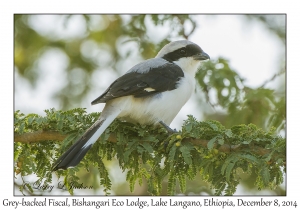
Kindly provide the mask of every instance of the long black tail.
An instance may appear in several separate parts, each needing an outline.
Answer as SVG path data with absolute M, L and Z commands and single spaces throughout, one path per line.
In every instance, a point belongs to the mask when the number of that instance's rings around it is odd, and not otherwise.
M 106 125 L 99 133 L 99 129 L 105 120 L 106 119 L 101 119 L 103 120 L 97 120 L 83 135 L 79 140 L 66 151 L 63 155 L 59 157 L 52 167 L 52 171 L 55 171 L 59 169 L 66 169 L 69 167 L 73 167 L 77 165 L 83 158 L 87 152 L 91 147 L 95 141 L 99 138 L 102 133 L 106 128 Z

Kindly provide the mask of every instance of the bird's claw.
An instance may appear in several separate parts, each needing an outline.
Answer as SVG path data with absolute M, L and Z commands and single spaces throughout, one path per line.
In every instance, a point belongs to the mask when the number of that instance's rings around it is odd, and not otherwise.
M 172 129 L 167 125 L 163 122 L 162 121 L 158 122 L 166 129 L 170 136 L 171 135 L 175 133 L 179 133 L 178 132 L 176 129 Z

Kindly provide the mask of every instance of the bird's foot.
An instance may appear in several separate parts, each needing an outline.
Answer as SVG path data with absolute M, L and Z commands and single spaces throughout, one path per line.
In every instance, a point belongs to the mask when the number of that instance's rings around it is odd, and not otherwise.
M 173 133 L 174 134 L 179 132 L 175 129 L 172 129 L 162 121 L 159 121 L 159 122 L 167 131 L 170 137 Z M 164 148 L 165 150 L 168 146 L 169 142 L 164 142 Z
M 166 129 L 170 136 L 171 135 L 175 133 L 179 133 L 178 132 L 176 129 L 172 129 L 162 121 L 159 121 L 160 124 Z

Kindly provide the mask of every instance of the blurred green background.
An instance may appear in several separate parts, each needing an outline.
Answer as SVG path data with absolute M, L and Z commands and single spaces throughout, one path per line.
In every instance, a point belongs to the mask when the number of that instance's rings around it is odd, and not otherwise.
M 214 119 L 219 121 L 225 126 L 229 128 L 234 125 L 253 123 L 264 129 L 274 126 L 279 134 L 285 137 L 286 113 L 285 75 L 286 67 L 286 15 L 280 15 L 133 15 L 26 15 L 14 15 L 14 42 L 15 108 L 26 114 L 31 113 L 44 114 L 43 110 L 51 108 L 66 110 L 78 107 L 84 107 L 89 112 L 102 111 L 103 105 L 91 106 L 90 102 L 101 94 L 114 80 L 140 61 L 154 57 L 159 50 L 168 42 L 181 39 L 188 39 L 200 45 L 211 57 L 211 61 L 203 63 L 196 77 L 198 84 L 194 94 L 175 119 L 171 126 L 179 129 L 188 114 L 195 116 L 199 120 Z M 112 195 L 147 195 L 147 186 L 137 184 L 134 193 L 130 193 L 128 185 L 125 180 L 125 175 L 118 167 L 117 161 L 106 162 L 112 181 Z M 241 173 L 242 182 L 237 191 L 236 195 L 253 195 L 258 194 L 285 195 L 285 184 L 273 191 L 257 191 L 254 185 L 255 178 L 251 175 Z M 94 190 L 77 190 L 74 194 L 102 194 L 97 175 L 97 170 L 90 173 L 82 172 L 81 177 L 84 184 L 94 186 Z M 200 177 L 196 180 L 187 182 L 187 195 L 202 195 L 213 194 L 208 184 L 202 181 Z M 57 190 L 41 194 L 68 194 L 66 191 Z M 18 176 L 15 183 L 16 188 L 21 182 Z M 36 178 L 32 176 L 27 179 L 32 183 Z M 17 195 L 18 187 L 15 191 Z

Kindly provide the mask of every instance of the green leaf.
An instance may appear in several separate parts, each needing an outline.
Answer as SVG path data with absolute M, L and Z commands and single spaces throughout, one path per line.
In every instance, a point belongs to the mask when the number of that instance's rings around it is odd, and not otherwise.
M 175 189 L 176 183 L 174 170 L 173 172 L 172 170 L 169 176 L 167 188 L 167 194 L 170 195 L 174 195 L 175 193 Z
M 184 145 L 180 147 L 180 150 L 186 164 L 191 165 L 192 163 L 191 155 L 190 153 L 191 149 L 194 149 L 190 146 Z
M 141 145 L 146 149 L 148 153 L 152 153 L 153 152 L 153 148 L 152 147 L 149 143 L 145 142 L 144 141 Z
M 217 125 L 211 122 L 208 122 L 208 124 L 209 124 L 211 128 L 213 128 L 214 131 L 218 131 L 219 129 Z
M 210 140 L 207 144 L 207 148 L 210 150 L 214 147 L 214 143 L 217 141 L 219 136 L 216 136 Z
M 229 181 L 230 183 L 230 178 L 232 171 L 233 168 L 236 162 L 230 162 L 227 167 L 226 170 L 225 176 L 228 183 Z
M 233 135 L 231 130 L 230 129 L 226 129 L 225 134 L 227 137 L 231 138 Z
M 23 123 L 19 126 L 18 133 L 22 134 L 23 132 L 24 134 L 25 123 Z
M 259 162 L 261 161 L 254 156 L 249 154 L 238 154 L 238 157 L 242 159 L 246 159 L 251 162 L 257 164 L 261 163 Z
M 186 181 L 185 174 L 183 172 L 179 172 L 177 175 L 179 182 L 180 190 L 183 194 L 186 190 Z
M 224 162 L 224 164 L 222 166 L 221 170 L 221 174 L 224 175 L 225 173 L 225 171 L 228 166 L 231 162 L 235 162 L 235 161 L 239 160 L 239 159 L 236 154 L 230 154 L 232 155 L 228 156 Z
M 170 150 L 168 157 L 170 162 L 172 162 L 174 160 L 175 156 L 175 155 L 177 148 L 175 144 L 174 143 Z
M 221 145 L 225 144 L 224 143 L 224 139 L 222 138 L 218 138 L 218 143 Z
M 131 148 L 126 150 L 124 153 L 124 161 L 127 162 L 129 161 L 129 157 L 134 150 L 134 149 L 132 146 Z
M 264 186 L 267 187 L 269 185 L 270 179 L 270 173 L 268 167 L 265 165 L 263 165 L 261 169 L 260 175 L 261 175 Z
M 193 127 L 191 123 L 190 123 L 186 125 L 185 128 L 188 133 L 190 133 L 192 129 L 192 127 Z
M 28 120 L 28 124 L 31 124 L 33 122 L 34 118 L 35 117 L 29 117 Z

